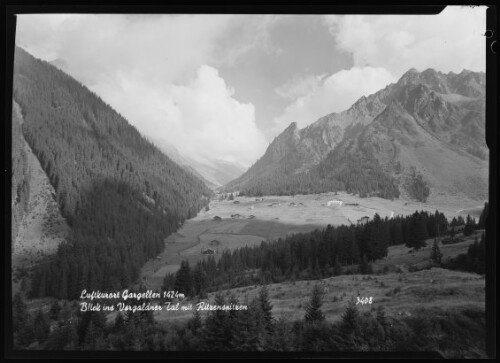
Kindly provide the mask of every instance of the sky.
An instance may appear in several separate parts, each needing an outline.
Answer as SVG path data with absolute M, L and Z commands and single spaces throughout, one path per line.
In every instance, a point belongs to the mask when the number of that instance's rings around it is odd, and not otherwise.
M 359 98 L 373 93 L 398 80 L 410 67 L 422 71 L 430 67 L 442 72 L 485 71 L 485 50 L 486 8 L 453 6 L 436 15 L 170 15 L 39 14 L 18 16 L 15 42 L 36 57 L 48 61 L 61 60 L 67 72 L 97 94 L 122 115 L 144 135 L 160 147 L 174 146 L 182 155 L 206 164 L 221 160 L 249 167 L 262 155 L 270 142 L 293 121 L 302 129 L 328 113 L 346 110 Z

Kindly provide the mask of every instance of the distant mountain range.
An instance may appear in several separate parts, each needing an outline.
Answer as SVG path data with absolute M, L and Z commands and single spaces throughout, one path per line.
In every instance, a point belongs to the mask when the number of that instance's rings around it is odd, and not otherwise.
M 244 167 L 238 164 L 220 160 L 215 160 L 210 163 L 204 163 L 193 159 L 181 154 L 173 145 L 167 145 L 163 142 L 157 142 L 158 148 L 161 150 L 174 161 L 199 178 L 203 180 L 210 189 L 214 190 L 234 179 L 240 176 L 245 171 Z
M 367 97 L 362 97 L 346 111 L 328 114 L 305 128 L 299 130 L 295 122 L 291 123 L 269 146 L 263 156 L 241 176 L 225 185 L 224 190 L 229 191 L 237 190 L 248 195 L 311 193 L 344 190 L 362 195 L 377 195 L 387 198 L 403 197 L 422 201 L 440 194 L 455 196 L 459 195 L 478 200 L 487 199 L 488 149 L 485 142 L 485 73 L 465 70 L 458 74 L 451 72 L 446 74 L 430 69 L 420 72 L 411 68 L 398 81 Z

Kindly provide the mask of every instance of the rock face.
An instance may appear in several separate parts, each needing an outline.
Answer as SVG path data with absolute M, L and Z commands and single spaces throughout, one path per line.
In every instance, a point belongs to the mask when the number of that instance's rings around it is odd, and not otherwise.
M 296 122 L 292 122 L 269 146 L 265 153 L 253 166 L 240 177 L 227 184 L 228 189 L 237 189 L 252 179 L 265 177 L 277 168 L 286 164 L 286 175 L 309 171 L 315 165 L 319 164 L 329 152 L 333 150 L 344 137 L 355 134 L 362 127 L 372 121 L 374 117 L 380 113 L 386 105 L 391 87 L 389 86 L 375 94 L 361 98 L 348 110 L 338 113 L 332 113 L 322 117 L 312 124 L 303 129 L 298 129 Z
M 12 266 L 15 268 L 28 267 L 39 261 L 45 255 L 54 254 L 59 244 L 66 240 L 70 229 L 62 216 L 55 198 L 55 191 L 41 165 L 24 138 L 21 129 L 23 119 L 19 105 L 14 102 L 13 109 L 13 160 L 12 199 Z
M 23 218 L 27 211 L 29 195 L 29 180 L 28 157 L 29 150 L 22 134 L 22 116 L 18 104 L 13 102 L 12 129 L 12 176 L 11 193 L 12 199 L 11 203 L 12 211 L 12 232 L 11 236 L 13 241 L 17 234 L 19 226 Z
M 383 171 L 397 186 L 403 196 L 407 196 L 407 183 L 410 175 L 420 174 L 431 189 L 431 197 L 442 194 L 465 197 L 480 200 L 487 197 L 488 151 L 485 141 L 485 74 L 463 70 L 460 74 L 451 73 L 446 74 L 430 69 L 420 72 L 411 68 L 398 81 L 367 97 L 362 97 L 346 111 L 326 115 L 304 129 L 298 129 L 294 122 L 272 142 L 263 156 L 243 175 L 226 185 L 226 190 L 241 190 L 250 194 L 265 194 L 260 185 L 278 183 L 277 179 L 302 180 L 295 184 L 314 183 L 291 193 L 305 190 L 328 191 L 328 187 L 317 187 L 321 184 L 334 185 L 328 181 L 338 178 L 341 187 L 346 185 L 346 179 L 339 176 L 341 170 L 348 169 L 353 158 L 362 162 L 363 166 L 370 165 Z M 369 186 L 368 191 L 377 194 L 377 190 Z M 292 190 L 288 187 L 282 194 L 287 194 Z M 361 178 L 369 177 L 366 173 Z

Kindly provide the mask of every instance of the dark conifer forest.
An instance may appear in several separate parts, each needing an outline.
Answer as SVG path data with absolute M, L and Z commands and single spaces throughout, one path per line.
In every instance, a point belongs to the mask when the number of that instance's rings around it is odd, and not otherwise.
M 295 280 L 314 280 L 339 275 L 343 266 L 359 265 L 358 269 L 350 273 L 370 273 L 371 262 L 386 257 L 389 246 L 405 244 L 409 247 L 417 249 L 424 245 L 426 239 L 445 235 L 448 225 L 446 217 L 441 212 L 429 213 L 424 211 L 416 212 L 409 216 L 397 216 L 391 219 L 382 219 L 377 213 L 371 221 L 363 225 L 340 226 L 334 227 L 329 225 L 323 230 L 318 229 L 308 233 L 301 233 L 269 242 L 263 242 L 258 246 L 238 248 L 232 251 L 224 251 L 218 260 L 211 256 L 198 262 L 195 266 L 190 266 L 185 260 L 176 274 L 166 274 L 163 289 L 168 290 L 174 289 L 192 296 L 203 296 L 207 292 L 256 284 L 264 284 Z
M 287 170 L 294 170 L 292 161 L 283 160 L 282 164 L 274 170 L 272 175 L 260 178 L 249 179 L 239 190 L 240 195 L 256 196 L 271 195 L 287 195 L 321 193 L 336 191 L 345 191 L 365 197 L 369 195 L 377 196 L 388 199 L 398 198 L 400 194 L 397 184 L 391 176 L 383 171 L 375 158 L 368 155 L 358 156 L 346 154 L 338 154 L 334 148 L 327 157 L 308 171 L 294 174 L 287 173 Z M 231 182 L 225 190 L 231 191 Z
M 432 311 L 417 309 L 412 316 L 394 317 L 389 315 L 382 306 L 362 312 L 352 300 L 346 304 L 341 318 L 332 322 L 324 319 L 320 289 L 316 284 L 311 291 L 307 291 L 308 302 L 304 309 L 304 319 L 292 321 L 283 316 L 274 317 L 269 314 L 272 304 L 267 296 L 266 287 L 261 288 L 260 293 L 250 301 L 240 301 L 235 297 L 217 293 L 213 303 L 220 305 L 229 303 L 246 305 L 248 310 L 213 310 L 203 317 L 196 308 L 188 322 L 162 324 L 154 320 L 152 311 L 118 313 L 114 320 L 107 322 L 104 312 L 78 311 L 78 304 L 65 301 L 55 301 L 48 312 L 40 310 L 31 314 L 18 294 L 13 299 L 13 319 L 15 327 L 14 346 L 21 349 L 29 345 L 35 350 L 84 351 L 169 351 L 192 352 L 196 351 L 233 352 L 287 352 L 325 351 L 330 352 L 379 352 L 418 351 L 435 352 L 447 358 L 479 358 L 484 349 L 485 327 L 485 312 L 472 308 L 461 311 L 436 308 Z
M 58 249 L 57 255 L 41 264 L 34 273 L 31 296 L 35 297 L 52 296 L 60 298 L 74 298 L 80 287 L 85 286 L 95 289 L 109 289 L 126 287 L 138 277 L 139 267 L 163 250 L 164 238 L 177 229 L 185 220 L 194 216 L 208 203 L 210 192 L 203 182 L 169 159 L 147 140 L 119 114 L 80 83 L 48 63 L 36 59 L 20 48 L 16 48 L 14 74 L 14 99 L 20 106 L 23 118 L 22 131 L 27 142 L 40 162 L 56 192 L 56 199 L 64 216 L 73 231 L 69 240 Z

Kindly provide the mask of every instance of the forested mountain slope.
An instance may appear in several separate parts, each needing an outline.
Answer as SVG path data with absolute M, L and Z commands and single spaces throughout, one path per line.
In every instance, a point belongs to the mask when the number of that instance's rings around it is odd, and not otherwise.
M 360 128 L 373 120 L 385 107 L 391 94 L 392 84 L 384 89 L 370 96 L 361 98 L 347 110 L 339 113 L 333 113 L 326 115 L 304 129 L 298 129 L 296 122 L 292 122 L 281 134 L 277 136 L 269 146 L 264 155 L 248 170 L 241 176 L 225 185 L 227 190 L 245 190 L 252 189 L 256 185 L 260 185 L 265 180 L 275 181 L 279 184 L 284 177 L 307 171 L 317 164 L 343 139 L 344 135 L 350 135 Z M 289 194 L 289 189 L 280 187 L 276 188 L 278 193 Z M 273 188 L 259 187 L 264 194 L 269 194 Z
M 41 265 L 34 274 L 33 296 L 51 295 L 63 298 L 76 296 L 79 289 L 111 289 L 126 286 L 135 279 L 141 265 L 162 250 L 164 238 L 177 229 L 184 220 L 193 216 L 207 203 L 210 192 L 203 182 L 175 163 L 144 138 L 120 115 L 98 97 L 75 80 L 48 63 L 36 59 L 20 48 L 16 48 L 14 71 L 14 100 L 19 104 L 23 119 L 22 132 L 27 142 L 40 162 L 53 187 L 62 213 L 72 230 L 67 242 L 63 244 L 52 261 Z

